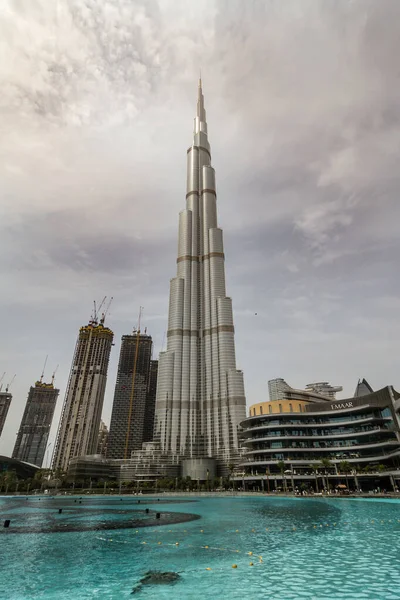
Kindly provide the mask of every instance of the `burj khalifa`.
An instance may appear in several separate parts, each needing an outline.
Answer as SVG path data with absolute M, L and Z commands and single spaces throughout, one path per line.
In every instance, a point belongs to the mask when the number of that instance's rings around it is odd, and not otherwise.
M 156 405 L 155 438 L 160 444 L 162 451 L 178 462 L 185 459 L 216 458 L 220 473 L 226 472 L 228 465 L 235 463 L 239 455 L 239 424 L 246 416 L 246 405 L 243 375 L 236 367 L 232 299 L 226 296 L 223 233 L 217 222 L 215 172 L 212 166 L 201 80 L 198 89 L 197 113 L 195 118 L 193 143 L 187 151 L 187 182 L 186 207 L 179 215 L 177 274 L 170 282 L 169 312 L 166 351 L 160 352 Z

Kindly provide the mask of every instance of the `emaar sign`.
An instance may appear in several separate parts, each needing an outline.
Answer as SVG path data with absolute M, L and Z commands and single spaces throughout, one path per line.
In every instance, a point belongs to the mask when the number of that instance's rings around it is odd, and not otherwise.
M 344 409 L 353 408 L 353 402 L 345 402 L 343 403 L 331 404 L 331 409 L 333 410 L 337 410 Z

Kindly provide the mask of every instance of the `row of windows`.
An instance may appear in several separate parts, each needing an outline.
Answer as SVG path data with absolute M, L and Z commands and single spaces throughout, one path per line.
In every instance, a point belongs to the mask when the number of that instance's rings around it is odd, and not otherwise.
M 342 415 L 340 416 L 332 415 L 313 417 L 311 412 L 300 418 L 295 418 L 297 416 L 272 419 L 260 419 L 257 423 L 250 426 L 252 428 L 260 427 L 259 423 L 265 426 L 278 425 L 296 425 L 298 426 L 310 424 L 324 424 L 328 425 L 333 424 L 350 421 L 355 421 L 375 418 L 376 419 L 387 418 L 392 416 L 391 410 L 387 407 L 383 409 L 376 409 L 376 410 L 363 413 L 349 414 Z

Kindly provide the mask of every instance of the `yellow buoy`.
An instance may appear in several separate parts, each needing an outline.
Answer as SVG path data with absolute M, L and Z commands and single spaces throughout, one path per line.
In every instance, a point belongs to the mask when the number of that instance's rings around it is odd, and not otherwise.
M 203 531 L 205 530 L 200 530 L 201 533 L 205 532 Z
M 158 545 L 161 545 L 163 543 L 160 541 L 159 540 Z
M 250 561 L 249 566 L 253 566 L 253 562 L 251 562 Z
M 179 546 L 179 543 L 177 542 L 174 544 L 177 546 Z
M 255 529 L 250 530 L 253 532 L 255 532 Z
M 239 532 L 239 530 L 236 530 L 236 532 Z
M 207 549 L 210 547 L 207 545 L 203 547 L 206 549 Z
M 238 568 L 237 567 L 237 564 L 233 564 L 232 567 L 234 569 Z
M 248 555 L 251 556 L 253 555 L 253 552 L 250 551 L 249 553 L 248 551 Z
M 212 569 L 208 567 L 207 569 L 206 567 L 206 570 L 211 571 Z

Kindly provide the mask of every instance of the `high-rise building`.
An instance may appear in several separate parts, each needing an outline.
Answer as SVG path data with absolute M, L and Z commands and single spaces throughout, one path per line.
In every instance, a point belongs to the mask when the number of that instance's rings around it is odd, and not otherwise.
M 58 432 L 52 467 L 67 470 L 70 459 L 79 456 L 95 454 L 97 449 L 99 429 L 107 378 L 108 365 L 113 338 L 113 332 L 108 328 L 104 326 L 104 317 L 98 322 L 94 319 L 86 326 L 81 327 L 76 345 L 65 399 Z
M 326 382 L 316 382 L 314 383 L 310 383 L 305 386 L 305 390 L 317 393 L 329 398 L 332 400 L 336 400 L 336 393 L 343 391 L 343 386 L 333 386 Z
M 158 375 L 158 360 L 152 360 L 150 364 L 150 369 L 148 393 L 147 396 L 143 435 L 143 442 L 152 442 L 154 435 L 155 407 L 156 403 L 156 395 Z
M 104 456 L 106 456 L 109 432 L 106 424 L 101 420 L 100 423 L 99 431 L 98 436 L 98 441 L 96 453 L 97 454 Z
M 283 378 L 274 378 L 276 379 L 269 380 L 268 383 L 269 399 L 272 401 L 284 398 L 285 392 L 291 388 Z
M 0 392 L 0 436 L 1 436 L 7 416 L 8 412 L 11 402 L 12 398 L 12 394 L 7 391 L 3 392 Z
M 354 397 L 359 397 L 373 393 L 373 390 L 364 377 L 362 380 L 358 380 L 358 381 L 354 395 Z
M 171 280 L 166 352 L 160 352 L 156 408 L 155 440 L 159 441 L 162 449 L 177 460 L 217 458 L 222 469 L 238 458 L 239 445 L 238 436 L 239 425 L 245 416 L 246 408 L 243 375 L 236 367 L 232 302 L 226 295 L 223 234 L 217 222 L 215 175 L 212 166 L 202 88 L 200 79 L 198 91 L 197 114 L 194 121 L 194 140 L 187 152 L 187 181 L 186 208 L 179 214 L 179 232 L 177 266 L 177 275 Z
M 130 458 L 132 451 L 141 449 L 143 442 L 148 441 L 149 434 L 152 440 L 154 420 L 154 409 L 155 397 L 154 392 L 157 374 L 154 365 L 152 367 L 152 339 L 150 335 L 143 334 L 138 331 L 130 335 L 123 335 L 122 340 L 112 412 L 107 452 L 107 458 L 117 459 Z
M 53 417 L 60 389 L 56 389 L 53 382 L 49 383 L 43 383 L 42 380 L 35 382 L 35 386 L 30 387 L 24 412 L 14 448 L 12 458 L 33 464 L 39 467 L 42 467 Z

